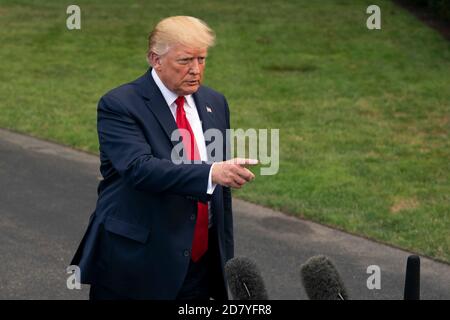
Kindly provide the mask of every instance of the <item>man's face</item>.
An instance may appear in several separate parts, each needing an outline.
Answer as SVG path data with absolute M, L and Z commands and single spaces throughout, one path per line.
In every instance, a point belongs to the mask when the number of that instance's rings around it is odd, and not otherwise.
M 172 46 L 166 54 L 159 56 L 153 53 L 152 52 L 150 57 L 152 64 L 158 75 L 166 87 L 180 96 L 189 95 L 195 93 L 198 89 L 202 81 L 207 53 L 207 48 L 192 48 L 178 44 Z

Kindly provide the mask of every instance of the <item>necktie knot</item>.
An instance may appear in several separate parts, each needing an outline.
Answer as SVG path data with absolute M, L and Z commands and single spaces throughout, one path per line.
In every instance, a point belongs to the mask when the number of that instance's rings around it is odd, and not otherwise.
M 178 108 L 179 109 L 183 108 L 184 104 L 185 97 L 184 96 L 180 96 L 175 100 L 177 101 L 175 101 Z

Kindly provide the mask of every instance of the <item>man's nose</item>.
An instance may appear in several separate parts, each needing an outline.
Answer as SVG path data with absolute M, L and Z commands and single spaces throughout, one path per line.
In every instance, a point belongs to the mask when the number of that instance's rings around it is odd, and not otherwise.
M 190 73 L 195 74 L 199 74 L 200 72 L 200 68 L 199 63 L 197 59 L 193 59 L 190 67 Z

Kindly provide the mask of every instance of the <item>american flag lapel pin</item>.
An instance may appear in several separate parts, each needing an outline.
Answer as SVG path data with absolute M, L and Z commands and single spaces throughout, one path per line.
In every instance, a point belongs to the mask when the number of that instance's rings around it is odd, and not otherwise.
M 206 109 L 208 113 L 212 113 L 213 112 L 211 108 L 208 106 L 206 106 Z

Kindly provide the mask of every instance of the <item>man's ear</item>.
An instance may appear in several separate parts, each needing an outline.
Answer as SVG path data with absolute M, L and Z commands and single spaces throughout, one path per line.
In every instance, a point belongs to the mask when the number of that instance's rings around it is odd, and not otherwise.
M 161 67 L 161 57 L 152 51 L 150 51 L 147 57 L 148 62 L 150 63 L 155 70 L 159 71 Z

